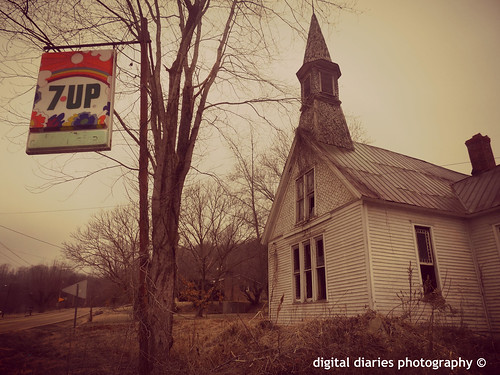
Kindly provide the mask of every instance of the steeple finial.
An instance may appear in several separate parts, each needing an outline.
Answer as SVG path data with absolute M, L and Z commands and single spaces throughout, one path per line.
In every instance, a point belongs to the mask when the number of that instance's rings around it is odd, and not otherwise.
M 310 25 L 304 58 L 304 64 L 313 61 L 322 59 L 324 60 L 331 61 L 330 54 L 317 19 L 313 11 Z

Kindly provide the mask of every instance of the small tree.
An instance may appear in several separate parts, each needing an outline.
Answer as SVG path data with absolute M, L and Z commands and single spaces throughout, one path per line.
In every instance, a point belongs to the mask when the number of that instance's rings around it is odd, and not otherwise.
M 186 189 L 180 222 L 181 247 L 179 256 L 195 267 L 196 272 L 189 272 L 188 286 L 191 301 L 195 295 L 201 301 L 197 304 L 198 310 L 197 314 L 201 316 L 209 300 L 213 299 L 213 295 L 218 289 L 223 278 L 230 272 L 234 265 L 231 263 L 232 255 L 238 247 L 238 245 L 246 240 L 248 235 L 243 224 L 240 211 L 233 199 L 220 184 L 212 183 L 198 183 Z
M 138 230 L 138 213 L 134 205 L 118 207 L 109 211 L 103 211 L 93 216 L 88 223 L 71 234 L 72 241 L 63 244 L 63 251 L 67 259 L 74 263 L 81 270 L 90 271 L 101 277 L 108 279 L 121 288 L 127 295 L 130 300 L 135 302 L 135 295 L 137 287 L 139 235 Z
M 56 308 L 59 294 L 62 288 L 77 281 L 78 276 L 65 264 L 55 262 L 51 266 L 45 265 L 39 265 L 20 268 L 15 275 L 15 281 L 20 286 L 20 290 L 23 297 L 25 307 L 29 307 L 36 308 L 39 312 L 43 312 L 48 309 L 52 309 Z

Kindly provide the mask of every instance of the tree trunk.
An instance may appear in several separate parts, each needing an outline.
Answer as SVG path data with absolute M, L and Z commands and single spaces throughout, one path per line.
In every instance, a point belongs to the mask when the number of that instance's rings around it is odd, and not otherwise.
M 149 357 L 152 368 L 151 374 L 166 374 L 166 367 L 173 342 L 172 330 L 173 326 L 173 314 L 175 301 L 174 299 L 176 274 L 175 255 L 176 245 L 170 244 L 161 251 L 156 251 L 152 263 L 152 267 L 150 273 L 150 292 L 149 296 L 150 302 L 148 315 L 149 329 L 155 333 L 150 335 L 149 350 Z
M 158 375 L 166 373 L 170 350 L 173 344 L 172 330 L 173 326 L 173 312 L 175 308 L 176 273 L 176 252 L 178 244 L 178 213 L 180 208 L 181 190 L 178 185 L 173 187 L 166 181 L 158 184 L 156 180 L 152 200 L 152 258 L 149 266 L 147 283 L 148 287 L 148 310 L 146 318 L 147 329 L 150 330 L 148 350 L 148 356 L 150 367 L 150 374 Z

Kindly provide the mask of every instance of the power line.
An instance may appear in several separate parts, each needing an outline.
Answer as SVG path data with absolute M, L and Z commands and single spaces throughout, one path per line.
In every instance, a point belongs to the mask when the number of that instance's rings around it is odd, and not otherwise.
M 76 211 L 89 210 L 107 208 L 113 208 L 117 207 L 126 206 L 127 205 L 112 205 L 108 206 L 89 207 L 81 208 L 76 208 L 66 209 L 54 210 L 32 211 L 7 212 L 0 212 L 0 215 L 8 215 L 27 214 L 37 214 L 46 213 L 67 212 Z
M 12 250 L 2 242 L 0 240 L 0 244 L 14 255 L 20 259 L 24 262 L 31 266 L 32 264 L 27 261 L 21 257 Z
M 7 227 L 3 225 L 0 225 L 0 227 L 11 231 L 18 234 L 22 235 L 29 238 L 58 248 L 60 249 L 64 249 L 64 248 L 58 245 L 48 242 L 21 232 Z
M 17 260 L 12 258 L 6 254 L 2 252 L 3 253 L 0 253 L 1 255 L 10 261 L 20 266 L 22 266 L 22 264 Z

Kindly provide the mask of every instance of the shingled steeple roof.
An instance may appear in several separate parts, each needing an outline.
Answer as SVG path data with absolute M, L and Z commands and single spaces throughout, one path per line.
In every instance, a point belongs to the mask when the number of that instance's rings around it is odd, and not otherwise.
M 344 148 L 346 150 L 353 150 L 354 148 L 346 121 L 340 105 L 338 80 L 341 75 L 340 66 L 332 61 L 317 19 L 313 13 L 311 20 L 305 51 L 303 65 L 296 74 L 301 84 L 301 114 L 299 122 L 299 128 L 309 131 L 316 141 Z
M 332 61 L 324 38 L 319 24 L 317 19 L 314 13 L 313 14 L 311 20 L 308 36 L 303 63 L 305 64 L 309 62 L 324 59 L 322 60 Z

